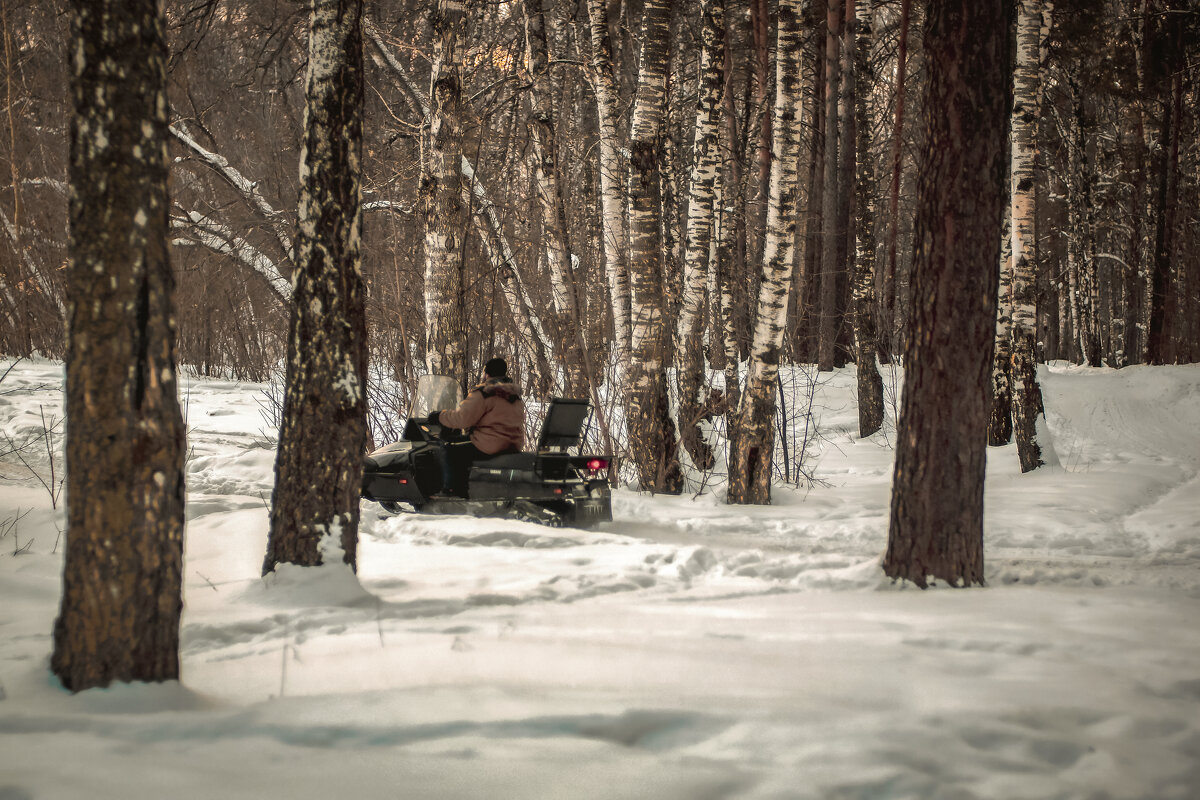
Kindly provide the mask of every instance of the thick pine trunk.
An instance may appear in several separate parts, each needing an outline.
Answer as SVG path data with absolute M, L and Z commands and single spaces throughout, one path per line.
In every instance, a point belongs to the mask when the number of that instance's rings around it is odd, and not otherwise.
M 701 334 L 705 293 L 709 272 L 711 243 L 714 226 L 714 207 L 715 187 L 721 162 L 720 137 L 721 93 L 724 80 L 724 41 L 725 25 L 724 0 L 702 0 L 701 48 L 692 169 L 690 184 L 682 290 L 675 345 L 680 390 L 679 405 L 679 428 L 682 442 L 697 467 L 708 470 L 714 461 L 711 449 L 703 439 L 698 424 L 703 413 L 701 393 L 706 373 Z
M 884 415 L 883 386 L 877 362 L 876 306 L 874 288 L 875 262 L 875 166 L 870 147 L 870 122 L 868 110 L 868 99 L 871 82 L 870 55 L 873 39 L 872 12 L 869 0 L 858 0 L 856 9 L 858 26 L 855 51 L 854 94 L 856 99 L 857 171 L 855 190 L 855 244 L 853 302 L 860 437 L 867 437 L 881 429 Z
M 745 391 L 740 400 L 737 441 L 730 464 L 728 498 L 729 503 L 769 503 L 778 375 L 792 276 L 797 204 L 801 117 L 801 0 L 780 0 L 777 35 L 776 80 L 773 126 L 773 152 L 765 246 L 754 333 Z
M 1011 357 L 1010 380 L 1012 425 L 1022 471 L 1027 472 L 1045 464 L 1037 436 L 1037 418 L 1044 414 L 1042 394 L 1036 373 L 1036 229 L 1037 208 L 1035 166 L 1041 91 L 1041 42 L 1049 35 L 1050 7 L 1039 0 L 1024 0 L 1018 11 L 1014 97 L 1010 126 L 1009 260 L 1012 271 L 1009 289 L 1011 296 Z
M 173 279 L 168 253 L 166 47 L 163 22 L 156 0 L 74 0 L 71 14 L 72 96 L 69 179 L 68 351 L 66 361 L 66 401 L 67 535 L 61 606 L 55 626 L 51 669 L 69 691 L 78 691 L 119 681 L 161 681 L 178 679 L 184 524 L 184 427 L 177 396 Z
M 1158 145 L 1162 152 L 1158 162 L 1153 215 L 1155 226 L 1154 253 L 1150 284 L 1150 304 L 1148 326 L 1147 361 L 1151 364 L 1166 364 L 1177 360 L 1174 338 L 1176 296 L 1173 290 L 1177 275 L 1173 265 L 1176 208 L 1178 204 L 1179 184 L 1180 136 L 1183 125 L 1183 74 L 1187 57 L 1183 45 L 1183 15 L 1180 1 L 1168 2 L 1167 12 L 1162 17 L 1158 46 L 1164 60 L 1159 66 L 1160 71 L 1162 118 Z
M 284 403 L 275 468 L 275 481 L 264 575 L 282 563 L 314 566 L 338 560 L 355 570 L 363 453 L 367 442 L 365 382 L 367 364 L 365 298 L 361 269 L 361 192 L 363 76 L 361 22 L 362 0 L 316 0 L 311 8 L 296 259 Z
M 451 376 L 464 383 L 468 380 L 464 311 L 465 302 L 462 258 L 467 216 L 462 194 L 461 63 L 458 41 L 458 29 L 464 16 L 464 3 L 459 0 L 438 0 L 437 8 L 431 13 L 434 42 L 430 95 L 431 113 L 427 162 L 420 186 L 424 210 L 426 365 L 429 372 Z
M 961 586 L 983 583 L 983 495 L 999 251 L 1002 221 L 1008 59 L 1003 0 L 930 0 L 925 26 L 928 81 L 924 110 L 926 138 L 919 173 L 912 295 L 912 323 L 905 350 L 905 371 L 892 497 L 888 548 L 883 563 L 885 574 L 926 587 L 931 577 Z
M 644 10 L 639 75 L 630 142 L 629 215 L 632 355 L 626 389 L 630 455 L 638 470 L 643 490 L 676 493 L 682 490 L 682 475 L 678 461 L 674 422 L 670 412 L 665 357 L 667 334 L 664 318 L 663 270 L 664 260 L 661 224 L 661 167 L 659 156 L 666 106 L 670 0 L 647 0 Z

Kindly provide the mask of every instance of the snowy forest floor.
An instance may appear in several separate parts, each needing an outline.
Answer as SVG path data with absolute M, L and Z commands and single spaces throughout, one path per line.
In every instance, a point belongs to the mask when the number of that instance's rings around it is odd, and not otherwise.
M 1200 794 L 1200 366 L 1098 370 L 1056 365 L 1041 372 L 1059 466 L 1021 475 L 1014 445 L 989 451 L 985 536 L 988 588 L 961 590 L 894 585 L 882 576 L 893 455 L 888 432 L 857 439 L 853 368 L 823 377 L 814 407 L 821 436 L 806 462 L 817 482 L 808 488 L 776 486 L 770 507 L 726 506 L 721 491 L 677 498 L 616 491 L 613 522 L 591 533 L 506 521 L 388 515 L 364 503 L 357 584 L 333 571 L 287 568 L 261 579 L 274 452 L 260 409 L 262 386 L 193 378 L 186 380 L 188 502 L 181 682 L 66 693 L 47 670 L 61 583 L 63 498 L 52 508 L 45 427 L 62 430 L 62 364 L 23 361 L 0 384 L 0 431 L 6 436 L 0 467 L 0 800 L 171 798 L 640 798 L 1180 798 Z

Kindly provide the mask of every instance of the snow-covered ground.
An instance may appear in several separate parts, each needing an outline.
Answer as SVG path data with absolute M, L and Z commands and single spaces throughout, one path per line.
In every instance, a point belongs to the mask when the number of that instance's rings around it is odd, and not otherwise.
M 47 672 L 62 560 L 62 507 L 13 453 L 0 461 L 0 799 L 65 798 L 556 798 L 1197 798 L 1200 786 L 1200 366 L 1098 370 L 1056 366 L 1042 373 L 1059 467 L 1020 475 L 1014 446 L 990 451 L 986 506 L 987 589 L 920 591 L 884 580 L 878 564 L 886 543 L 892 453 L 886 434 L 857 440 L 851 369 L 826 376 L 816 401 L 821 437 L 809 463 L 818 481 L 811 489 L 777 487 L 771 507 L 725 506 L 719 496 L 653 497 L 621 489 L 614 495 L 614 521 L 599 531 L 554 530 L 518 522 L 385 515 L 366 503 L 359 555 L 361 585 L 323 570 L 286 569 L 261 579 L 274 452 L 260 413 L 261 386 L 192 378 L 186 384 L 189 492 L 181 683 L 120 686 L 70 695 Z M 22 361 L 0 383 L 0 429 L 48 483 L 50 459 L 35 439 L 62 422 L 61 364 Z

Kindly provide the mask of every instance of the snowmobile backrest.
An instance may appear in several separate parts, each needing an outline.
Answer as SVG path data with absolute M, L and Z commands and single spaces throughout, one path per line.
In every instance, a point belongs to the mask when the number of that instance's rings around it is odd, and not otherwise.
M 584 424 L 589 412 L 588 400 L 576 399 L 552 398 L 550 402 L 543 423 L 537 446 L 537 452 L 549 450 L 563 450 L 580 445 Z

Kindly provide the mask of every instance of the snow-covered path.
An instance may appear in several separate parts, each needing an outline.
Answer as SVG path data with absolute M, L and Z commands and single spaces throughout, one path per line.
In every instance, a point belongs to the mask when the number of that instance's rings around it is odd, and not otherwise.
M 777 488 L 772 507 L 725 506 L 715 495 L 669 498 L 617 491 L 613 523 L 598 531 L 552 530 L 518 522 L 386 515 L 365 504 L 358 583 L 338 574 L 291 569 L 260 579 L 273 458 L 257 386 L 193 379 L 187 388 L 189 490 L 182 685 L 120 686 L 68 696 L 46 672 L 62 557 L 48 494 L 11 456 L 0 460 L 0 522 L 24 514 L 0 546 L 0 798 L 392 798 L 1193 798 L 1200 790 L 1200 367 L 1093 370 L 1055 366 L 1042 374 L 1060 466 L 1021 476 L 1012 445 L 989 452 L 986 544 L 988 589 L 918 591 L 885 581 L 877 565 L 886 541 L 892 453 L 884 437 L 854 439 L 853 371 L 838 372 L 819 388 L 821 447 L 811 464 L 821 482 L 810 489 Z M 61 416 L 61 365 L 22 362 L 0 384 L 0 429 L 15 441 L 38 434 L 43 413 Z M 50 460 L 30 447 L 26 460 L 46 475 Z

